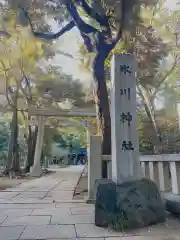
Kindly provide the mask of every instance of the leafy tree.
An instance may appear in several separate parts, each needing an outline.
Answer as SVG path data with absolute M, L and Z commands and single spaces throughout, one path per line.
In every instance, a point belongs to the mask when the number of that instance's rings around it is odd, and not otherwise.
M 56 107 L 61 108 L 61 107 L 65 108 L 66 107 L 64 106 L 69 104 L 69 108 L 72 107 L 84 108 L 91 107 L 93 106 L 94 102 L 92 98 L 92 94 L 91 91 L 84 86 L 82 84 L 78 79 L 73 79 L 73 77 L 62 72 L 61 68 L 56 69 L 55 67 L 51 67 L 50 69 L 51 73 L 46 72 L 46 79 L 37 82 L 36 85 L 37 90 L 41 96 L 42 96 L 48 93 L 48 95 L 52 97 L 50 98 L 53 102 L 52 104 Z
M 8 148 L 9 132 L 9 125 L 6 118 L 6 121 L 5 119 L 1 119 L 0 124 L 0 159 L 1 161 L 6 159 L 7 155 Z M 1 164 L 4 164 L 4 162 L 1 162 Z
M 124 0 L 120 2 L 118 1 L 92 1 L 78 0 L 74 1 L 68 0 L 63 2 L 57 1 L 53 5 L 56 10 L 61 9 L 61 13 L 65 9 L 68 14 L 69 23 L 56 34 L 45 34 L 35 31 L 29 15 L 25 9 L 24 12 L 28 18 L 34 34 L 37 37 L 48 39 L 54 39 L 60 37 L 66 32 L 70 30 L 75 26 L 79 29 L 81 36 L 88 51 L 95 54 L 95 57 L 93 61 L 93 72 L 95 87 L 95 99 L 98 115 L 98 124 L 99 132 L 103 138 L 103 144 L 102 149 L 104 154 L 109 154 L 111 150 L 110 138 L 109 137 L 111 132 L 110 121 L 110 117 L 108 96 L 105 78 L 104 64 L 106 59 L 117 43 L 122 37 L 127 30 L 133 35 L 138 18 L 141 1 L 130 1 Z M 84 15 L 88 16 L 88 22 L 83 17 Z M 45 1 L 46 5 L 48 5 L 49 1 Z M 153 1 L 148 1 L 151 5 Z M 116 34 L 116 38 L 112 36 Z M 62 21 L 62 16 L 60 18 Z
M 141 10 L 141 21 L 137 25 L 137 35 L 129 41 L 120 41 L 105 61 L 107 79 L 110 78 L 109 70 L 112 53 L 121 53 L 126 52 L 135 54 L 138 65 L 137 86 L 138 99 L 143 105 L 149 120 L 151 124 L 151 128 L 155 134 L 154 137 L 154 144 L 159 146 L 159 140 L 161 140 L 160 133 L 161 133 L 156 124 L 155 111 L 155 101 L 160 93 L 166 89 L 172 87 L 173 81 L 176 82 L 179 71 L 179 53 L 177 41 L 177 30 L 179 11 L 169 12 L 164 6 L 164 1 L 158 1 L 158 3 L 151 7 L 143 7 Z M 87 69 L 91 58 L 88 54 L 84 46 L 80 46 L 80 52 L 83 56 L 82 63 Z
M 176 17 L 179 11 L 176 11 L 169 13 L 167 9 L 166 10 L 162 4 L 158 9 L 150 10 L 146 11 L 146 19 L 148 19 L 148 11 L 149 11 L 149 16 L 153 16 L 151 20 L 152 27 L 156 30 L 156 39 L 161 39 L 162 43 L 161 44 L 161 48 L 157 48 L 160 50 L 164 45 L 164 52 L 157 51 L 151 55 L 148 51 L 148 55 L 153 57 L 151 61 L 150 57 L 148 64 L 151 67 L 152 60 L 156 60 L 157 65 L 153 66 L 152 64 L 152 68 L 146 67 L 146 74 L 148 75 L 143 74 L 139 75 L 138 80 L 138 92 L 140 96 L 141 101 L 143 104 L 149 119 L 151 122 L 152 128 L 158 137 L 161 133 L 157 126 L 156 122 L 155 101 L 158 97 L 159 93 L 168 89 L 172 83 L 173 79 L 179 70 L 179 61 L 180 57 L 178 47 L 177 45 L 176 28 L 178 18 Z M 148 69 L 151 77 L 150 79 L 148 74 L 147 71 Z M 162 140 L 162 135 L 159 139 Z M 154 142 L 157 144 L 157 141 Z M 155 46 L 158 47 L 158 45 Z M 143 73 L 143 71 L 140 72 Z
M 5 84 L 6 88 L 2 90 L 6 96 L 8 101 L 9 106 L 13 112 L 13 116 L 11 126 L 11 135 L 9 144 L 8 159 L 8 169 L 12 169 L 17 172 L 19 171 L 18 143 L 18 119 L 22 114 L 24 118 L 25 128 L 28 137 L 28 127 L 27 120 L 24 113 L 22 109 L 26 108 L 31 99 L 30 88 L 31 88 L 29 80 L 26 75 L 32 76 L 33 72 L 32 67 L 36 68 L 36 61 L 42 57 L 44 53 L 44 47 L 41 41 L 36 41 L 29 35 L 29 31 L 25 28 L 17 26 L 14 21 L 15 16 L 14 13 L 8 14 L 9 21 L 5 23 L 6 22 L 1 22 L 2 28 L 8 33 L 8 37 L 1 39 L 0 45 L 1 57 L 0 64 L 1 78 L 1 82 L 4 82 L 3 87 Z M 31 150 L 28 152 L 32 152 Z

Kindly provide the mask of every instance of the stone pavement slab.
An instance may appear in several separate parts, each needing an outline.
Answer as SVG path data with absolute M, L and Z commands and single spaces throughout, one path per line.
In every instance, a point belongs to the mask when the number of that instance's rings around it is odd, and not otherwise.
M 6 219 L 2 224 L 2 226 L 7 226 L 24 225 L 45 225 L 50 223 L 51 217 L 52 216 L 29 216 L 13 217 L 11 216 L 7 218 Z
M 4 216 L 13 217 L 20 217 L 24 216 L 31 215 L 31 214 L 33 210 L 34 209 L 20 209 L 22 210 L 16 209 L 3 209 L 5 210 L 0 210 L 0 218 Z
M 154 237 L 150 236 L 141 236 L 121 237 L 123 238 L 116 237 L 110 238 L 112 237 L 108 238 L 105 238 L 105 240 L 179 240 L 179 236 L 178 238 L 176 234 L 176 236 L 174 235 L 170 235 L 168 236 L 158 236 L 156 237 L 152 236 Z
M 90 205 L 87 205 L 83 207 L 78 206 L 80 207 L 71 207 L 70 210 L 72 215 L 79 215 L 83 214 L 87 215 L 85 214 L 90 214 L 94 213 L 94 206 Z
M 0 203 L 0 210 L 7 209 L 30 209 L 39 208 L 37 209 L 44 208 L 50 208 L 54 206 L 55 208 L 55 204 L 50 203 L 46 204 L 38 204 L 34 203 L 36 202 L 32 203 L 23 204 L 25 203 L 18 204 L 20 203 L 16 203 L 10 202 L 12 203 L 7 204 L 4 202 L 2 203 Z
M 53 191 L 55 190 L 48 192 L 46 196 L 45 195 L 44 200 L 47 199 L 52 199 L 57 201 L 59 200 L 63 201 L 61 200 L 69 200 L 73 198 L 73 191 Z
M 174 217 L 169 216 L 165 224 L 161 224 L 146 228 L 125 232 L 117 232 L 107 229 L 99 228 L 94 226 L 94 206 L 86 204 L 82 201 L 72 199 L 74 189 L 80 176 L 82 169 L 79 166 L 75 167 L 69 167 L 62 169 L 56 169 L 57 172 L 49 175 L 45 177 L 33 180 L 18 186 L 17 188 L 13 188 L 11 192 L 6 192 L 4 191 L 0 193 L 0 240 L 180 240 L 180 221 L 177 221 Z
M 33 192 L 27 191 L 29 192 L 23 192 L 14 197 L 14 199 L 17 198 L 15 199 L 20 198 L 26 199 L 33 198 L 37 198 L 41 199 L 47 195 L 47 191 L 45 192 Z
M 54 215 L 52 215 L 51 222 L 49 223 L 54 224 L 69 224 L 86 223 L 94 223 L 94 216 L 93 214 L 89 215 L 65 215 L 59 214 L 61 215 L 56 214 Z
M 22 183 L 20 188 L 18 184 L 18 186 L 14 186 L 13 188 L 7 188 L 2 191 L 3 192 L 22 192 L 26 190 L 27 190 L 28 187 L 24 188 L 23 189 Z
M 87 208 L 91 207 L 94 208 L 94 206 L 92 205 L 87 204 L 83 202 L 77 202 L 73 200 L 73 201 L 68 202 L 64 203 L 66 202 L 61 203 L 57 202 L 59 203 L 56 203 L 56 208 L 61 208 L 61 209 L 65 207 L 76 208 L 86 208 L 87 206 Z
M 17 226 L 5 227 L 1 227 L 0 225 L 0 239 L 3 240 L 18 240 L 22 233 L 25 227 L 26 226 Z
M 54 238 L 56 239 L 52 238 L 54 239 L 50 238 L 52 239 L 42 239 L 45 240 L 105 240 L 105 238 L 67 238 L 69 239 L 65 238 Z M 32 239 L 27 239 L 30 240 Z M 120 240 L 122 239 L 117 239 Z M 22 238 L 21 240 L 23 240 Z
M 18 192 L 6 192 L 2 191 L 1 193 L 0 191 L 0 199 L 8 199 L 6 200 L 11 199 L 15 197 L 20 193 Z
M 169 234 L 179 234 L 180 237 L 180 229 L 173 229 L 168 226 L 167 226 L 164 224 L 160 224 L 153 226 L 145 228 L 132 230 L 133 231 L 128 231 L 128 233 L 124 232 L 119 232 L 113 231 L 109 229 L 99 228 L 97 227 L 93 224 L 75 224 L 76 231 L 77 233 L 77 237 L 81 238 L 82 237 L 90 237 L 88 238 L 95 237 L 107 237 L 105 238 L 112 237 L 124 237 L 143 236 L 152 236 L 150 237 L 159 236 L 166 236 Z M 133 237 L 132 240 L 134 240 Z
M 58 239 L 56 238 L 63 239 L 63 238 L 70 239 L 76 239 L 76 232 L 74 226 L 75 225 L 47 225 L 43 226 L 27 226 L 24 231 L 20 238 L 21 239 L 35 240 L 46 239 Z
M 62 207 L 62 209 L 58 208 L 47 208 L 37 209 L 33 209 L 32 213 L 30 214 L 33 215 L 37 216 L 52 215 L 65 216 L 69 216 L 71 214 L 70 207 L 66 206 L 67 207 Z
M 6 220 L 7 216 L 5 214 L 4 216 L 0 216 L 0 224 L 1 224 Z
M 63 186 L 62 185 L 58 186 L 58 187 L 53 190 L 55 191 L 74 191 L 74 188 L 76 187 L 72 186 Z
M 97 227 L 93 224 L 76 224 L 75 226 L 77 234 L 77 237 L 80 238 L 91 238 L 95 237 L 97 238 L 110 237 L 114 236 L 121 237 L 125 235 L 123 233 L 119 233 L 113 232 L 108 229 L 101 228 Z

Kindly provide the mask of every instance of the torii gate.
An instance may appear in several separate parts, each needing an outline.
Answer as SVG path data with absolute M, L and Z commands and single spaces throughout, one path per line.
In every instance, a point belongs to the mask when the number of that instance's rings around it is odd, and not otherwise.
M 92 111 L 84 110 L 63 110 L 57 111 L 59 110 L 42 109 L 38 109 L 32 108 L 27 110 L 31 116 L 37 116 L 37 120 L 36 122 L 32 120 L 32 121 L 29 123 L 35 125 L 36 123 L 38 127 L 38 131 L 37 138 L 35 152 L 34 160 L 34 164 L 31 169 L 31 175 L 35 177 L 37 177 L 41 175 L 41 171 L 42 171 L 40 163 L 42 148 L 43 144 L 44 130 L 44 126 L 48 126 L 49 124 L 48 123 L 44 121 L 44 117 L 47 116 L 72 117 L 94 117 L 96 116 L 96 112 L 91 110 Z M 87 136 L 88 138 L 91 133 L 90 132 L 90 128 L 88 122 L 89 121 L 82 121 L 78 123 L 76 123 L 72 121 L 65 122 L 63 121 L 59 121 L 58 124 L 60 126 L 82 126 L 87 127 Z

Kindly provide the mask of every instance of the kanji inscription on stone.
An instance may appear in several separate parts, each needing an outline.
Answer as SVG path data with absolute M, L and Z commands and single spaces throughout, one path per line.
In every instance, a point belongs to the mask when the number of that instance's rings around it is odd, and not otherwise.
M 141 171 L 139 157 L 139 142 L 136 107 L 137 109 L 136 90 L 136 86 L 137 64 L 135 58 L 132 54 L 117 54 L 113 55 L 111 63 L 111 106 L 111 123 L 112 145 L 112 180 L 116 183 L 122 183 L 126 179 L 133 177 L 135 179 L 141 177 Z
M 120 67 L 120 72 L 124 74 L 125 75 L 129 74 L 130 77 L 132 74 L 132 69 L 129 65 L 125 64 L 121 64 Z
M 134 149 L 133 145 L 131 141 L 125 141 L 125 139 L 122 143 L 122 150 L 126 150 L 124 151 L 129 150 L 134 150 Z
M 120 95 L 122 96 L 123 95 L 128 96 L 128 100 L 130 100 L 130 88 L 126 88 L 128 89 L 120 89 Z
M 130 112 L 126 112 L 128 113 L 126 114 L 123 112 L 120 117 L 121 117 L 121 122 L 124 123 L 127 121 L 128 123 L 128 125 L 129 127 L 132 120 L 132 116 Z

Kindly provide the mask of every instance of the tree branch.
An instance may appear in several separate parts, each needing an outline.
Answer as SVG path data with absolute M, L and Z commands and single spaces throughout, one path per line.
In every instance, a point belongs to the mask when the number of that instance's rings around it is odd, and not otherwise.
M 71 2 L 70 3 L 69 1 L 65 3 L 65 5 L 67 8 L 67 9 L 72 17 L 75 23 L 80 31 L 81 32 L 86 34 L 90 33 L 94 33 L 98 31 L 97 29 L 88 24 L 83 21 L 79 15 L 75 5 Z
M 112 44 L 112 49 L 113 49 L 120 39 L 121 39 L 124 27 L 125 19 L 126 13 L 125 15 L 128 5 L 127 7 L 126 0 L 122 0 L 121 3 L 121 16 L 122 14 L 121 19 L 121 24 L 118 29 L 117 32 L 116 36 L 112 41 L 111 46 Z
M 9 87 L 9 81 L 8 70 L 7 70 L 3 61 L 2 59 L 1 61 L 0 61 L 3 68 L 4 75 L 5 75 L 6 89 L 6 91 L 5 95 L 6 93 L 6 98 L 8 102 L 9 106 L 13 107 L 11 108 L 15 108 L 17 107 L 13 104 L 12 103 L 10 99 L 8 94 L 9 90 L 10 85 Z
M 111 37 L 111 31 L 110 26 L 108 21 L 108 17 L 106 15 L 102 16 L 99 14 L 95 12 L 94 11 L 86 2 L 85 0 L 76 0 L 76 3 L 79 4 L 88 15 L 89 16 L 93 19 L 94 19 L 100 24 L 102 28 L 106 28 L 103 30 L 105 30 L 104 32 L 106 33 L 108 37 Z
M 25 75 L 24 66 L 24 62 L 23 55 L 22 55 L 19 62 L 19 67 L 22 74 L 22 78 L 20 84 L 20 86 L 21 90 L 25 97 L 27 101 L 28 102 L 32 100 L 32 96 L 30 83 L 28 78 L 26 74 Z M 25 90 L 22 85 L 23 81 L 24 80 L 25 80 L 26 86 L 27 87 L 29 92 L 29 97 L 27 94 Z M 22 49 L 21 50 L 22 52 Z
M 140 84 L 137 84 L 137 88 L 141 99 L 142 104 L 143 103 L 146 113 L 150 120 L 153 126 L 154 132 L 155 132 L 157 137 L 160 142 L 161 142 L 161 137 L 158 131 L 156 122 L 155 117 L 154 117 L 150 108 L 148 105 L 148 104 L 145 98 L 142 90 L 140 86 L 138 85 Z
M 24 95 L 24 96 L 29 104 L 30 101 L 32 101 L 32 95 L 31 88 L 28 77 L 26 75 L 23 68 L 20 66 L 20 68 L 22 75 L 22 79 L 20 85 L 21 90 Z M 23 80 L 25 80 L 26 86 L 27 87 L 29 92 L 29 97 L 22 85 Z
M 69 22 L 66 26 L 62 28 L 59 32 L 55 33 L 45 33 L 37 32 L 34 30 L 32 22 L 27 11 L 23 8 L 22 10 L 24 13 L 24 14 L 27 18 L 31 27 L 33 33 L 35 37 L 40 37 L 38 38 L 46 39 L 50 40 L 59 38 L 61 36 L 65 33 L 71 30 L 75 25 L 74 21 Z
M 158 92 L 161 85 L 169 76 L 174 70 L 176 67 L 178 62 L 178 58 L 176 55 L 175 60 L 175 61 L 170 70 L 168 71 L 167 72 L 162 78 L 159 82 L 157 86 L 156 85 L 156 90 L 154 92 L 152 96 L 152 99 L 155 97 L 157 92 Z
M 84 22 L 80 17 L 74 4 L 69 1 L 65 1 L 64 5 L 66 6 L 73 19 L 70 23 L 69 23 L 61 30 L 58 33 L 54 34 L 48 34 L 36 32 L 34 30 L 33 25 L 27 11 L 24 9 L 22 9 L 24 13 L 28 20 L 32 30 L 33 34 L 37 37 L 45 39 L 55 39 L 61 36 L 66 32 L 71 30 L 73 27 L 77 25 L 78 28 L 86 46 L 89 52 L 92 52 L 93 50 L 93 46 L 92 46 L 90 38 L 85 34 L 92 33 L 96 33 L 97 31 L 98 30 L 89 25 Z

